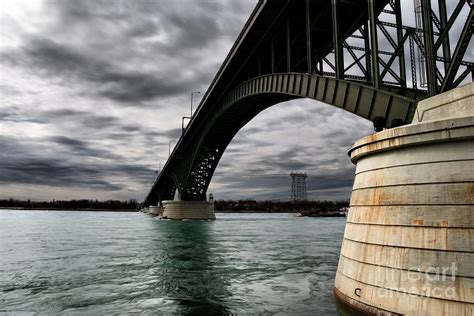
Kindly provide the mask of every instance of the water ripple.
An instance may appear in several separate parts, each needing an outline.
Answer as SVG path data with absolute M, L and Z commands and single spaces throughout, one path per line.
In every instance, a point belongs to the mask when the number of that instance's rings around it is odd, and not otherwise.
M 329 315 L 337 313 L 332 289 L 344 224 L 344 218 L 298 219 L 289 214 L 219 214 L 216 222 L 199 221 L 193 222 L 160 221 L 142 213 L 40 212 L 0 211 L 0 312 L 16 313 L 20 312 L 97 314 L 138 313 L 163 313 L 225 315 L 248 313 Z

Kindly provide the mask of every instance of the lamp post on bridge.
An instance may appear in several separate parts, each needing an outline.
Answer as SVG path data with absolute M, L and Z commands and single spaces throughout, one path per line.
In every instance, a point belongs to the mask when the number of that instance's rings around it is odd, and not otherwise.
M 154 179 L 152 185 L 153 186 L 156 181 L 158 177 L 159 170 L 155 170 L 154 172 L 155 174 Z
M 182 119 L 182 132 L 183 134 L 185 129 L 184 125 L 184 121 L 185 119 L 189 119 L 191 120 L 193 116 L 193 98 L 194 94 L 199 94 L 202 92 L 198 91 L 193 91 L 191 94 L 190 112 L 190 116 L 183 116 Z
M 157 170 L 155 170 L 155 176 L 156 174 L 154 182 L 156 182 L 156 181 L 161 173 L 161 162 L 160 162 Z
M 182 132 L 183 134 L 185 129 L 184 124 L 184 120 L 186 119 L 190 119 L 190 121 L 192 117 L 184 116 L 182 118 Z
M 173 139 L 171 140 L 169 140 L 169 158 L 171 154 L 171 143 L 176 140 Z
M 161 163 L 160 161 L 158 168 L 159 169 L 154 170 L 154 179 L 152 184 L 152 188 L 153 186 L 156 182 L 158 178 L 161 173 Z
M 191 94 L 191 118 L 193 115 L 193 98 L 194 94 L 199 94 L 202 92 L 198 91 L 193 91 Z

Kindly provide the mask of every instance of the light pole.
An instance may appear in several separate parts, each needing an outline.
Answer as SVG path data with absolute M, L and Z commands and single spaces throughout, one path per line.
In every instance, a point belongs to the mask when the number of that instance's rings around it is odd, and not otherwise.
M 174 138 L 173 140 L 169 140 L 169 158 L 171 154 L 171 142 L 175 141 Z
M 193 91 L 191 94 L 191 118 L 193 115 L 193 98 L 194 94 L 199 94 L 202 92 L 198 91 Z
M 191 121 L 192 117 L 189 117 L 185 116 L 183 117 L 182 118 L 182 132 L 183 134 L 185 129 L 184 124 L 184 120 L 186 119 L 190 119 Z
M 156 177 L 155 178 L 155 183 L 161 173 L 161 163 L 160 161 L 159 166 L 157 170 L 155 170 Z
M 198 91 L 193 91 L 191 94 L 191 103 L 190 110 L 191 110 L 189 118 L 188 116 L 183 116 L 182 119 L 182 132 L 183 134 L 185 129 L 184 124 L 184 120 L 187 119 L 192 120 L 193 112 L 193 98 L 194 94 L 199 94 L 202 92 Z

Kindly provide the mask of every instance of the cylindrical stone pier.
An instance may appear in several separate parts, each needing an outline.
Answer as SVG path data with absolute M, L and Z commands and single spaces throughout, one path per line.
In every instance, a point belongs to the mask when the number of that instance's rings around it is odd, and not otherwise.
M 393 314 L 422 315 L 474 315 L 474 100 L 473 96 L 474 82 L 438 96 L 419 102 L 413 124 L 383 131 L 366 137 L 356 142 L 350 150 L 350 157 L 357 166 L 350 205 L 335 283 L 335 294 L 340 301 L 351 307 L 368 314 L 388 315 Z
M 214 209 L 214 201 L 164 201 L 162 203 L 163 207 L 163 211 L 162 218 L 182 220 L 185 219 L 201 220 L 216 219 Z
M 161 216 L 163 212 L 163 208 L 160 206 L 150 206 L 148 209 L 148 213 L 152 215 L 159 216 Z

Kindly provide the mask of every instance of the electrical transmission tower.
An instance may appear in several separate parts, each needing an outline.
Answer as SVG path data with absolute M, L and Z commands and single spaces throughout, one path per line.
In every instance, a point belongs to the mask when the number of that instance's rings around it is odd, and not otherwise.
M 305 173 L 292 172 L 290 175 L 292 177 L 291 194 L 291 200 L 294 201 L 298 201 L 307 200 L 306 184 L 306 180 L 307 174 Z

